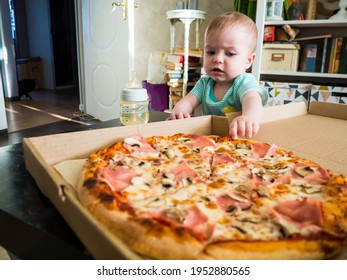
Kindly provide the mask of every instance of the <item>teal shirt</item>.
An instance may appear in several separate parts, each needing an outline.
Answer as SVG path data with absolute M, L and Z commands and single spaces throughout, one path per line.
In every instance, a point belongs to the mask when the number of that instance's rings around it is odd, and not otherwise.
M 202 104 L 202 115 L 225 115 L 226 113 L 237 112 L 242 111 L 242 99 L 245 94 L 250 91 L 258 91 L 262 99 L 262 104 L 264 107 L 267 103 L 269 96 L 267 90 L 259 85 L 259 84 L 252 74 L 248 73 L 244 73 L 236 78 L 232 86 L 227 92 L 222 100 L 218 101 L 215 97 L 213 89 L 215 82 L 212 78 L 208 77 L 204 77 L 199 80 L 196 84 L 191 91 L 200 101 Z

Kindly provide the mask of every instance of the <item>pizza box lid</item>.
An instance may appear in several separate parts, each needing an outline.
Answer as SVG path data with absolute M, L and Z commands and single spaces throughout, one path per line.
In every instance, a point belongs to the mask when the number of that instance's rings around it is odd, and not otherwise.
M 75 190 L 53 167 L 57 163 L 68 160 L 85 158 L 94 151 L 110 145 L 120 139 L 136 132 L 145 136 L 158 135 L 170 135 L 176 133 L 190 133 L 228 135 L 228 124 L 239 113 L 232 113 L 227 117 L 205 116 L 188 119 L 120 127 L 116 127 L 27 138 L 23 139 L 24 156 L 26 167 L 33 177 L 40 189 L 52 202 L 95 259 L 138 259 L 142 258 L 127 247 L 123 242 L 112 235 L 85 209 L 81 206 L 77 198 Z M 289 104 L 265 108 L 260 132 L 254 139 L 274 143 L 280 147 L 292 151 L 296 154 L 310 159 L 333 171 L 347 175 L 347 113 L 345 105 L 321 103 L 312 103 L 308 111 L 304 102 Z

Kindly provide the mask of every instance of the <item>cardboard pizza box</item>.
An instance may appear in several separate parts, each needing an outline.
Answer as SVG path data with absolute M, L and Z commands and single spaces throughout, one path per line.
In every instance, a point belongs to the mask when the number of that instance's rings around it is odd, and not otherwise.
M 54 165 L 69 160 L 87 158 L 92 152 L 108 146 L 116 141 L 134 133 L 138 133 L 145 136 L 158 135 L 170 135 L 176 133 L 195 133 L 204 134 L 227 135 L 229 121 L 239 114 L 234 112 L 227 117 L 205 116 L 188 119 L 150 123 L 143 125 L 107 128 L 28 138 L 23 139 L 24 156 L 26 167 L 33 177 L 43 194 L 49 198 L 95 259 L 139 259 L 143 258 L 131 250 L 120 240 L 115 237 L 88 212 L 78 201 L 74 187 L 56 171 Z M 265 108 L 260 133 L 253 139 L 274 143 L 283 148 L 292 151 L 299 156 L 306 157 L 335 172 L 347 175 L 347 106 L 338 104 L 312 102 L 308 111 L 305 102 L 299 102 Z

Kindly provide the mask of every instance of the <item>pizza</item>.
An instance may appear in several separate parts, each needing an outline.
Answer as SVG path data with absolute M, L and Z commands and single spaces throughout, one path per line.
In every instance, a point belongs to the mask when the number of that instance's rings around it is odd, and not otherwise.
M 334 173 L 310 160 L 300 157 L 273 144 L 243 139 L 232 140 L 227 136 L 186 134 L 180 133 L 175 135 L 145 137 L 137 134 L 131 135 L 113 144 L 90 155 L 83 169 L 77 189 L 79 200 L 99 222 L 105 226 L 135 252 L 144 258 L 159 259 L 324 259 L 333 257 L 345 247 L 347 238 L 347 178 L 343 175 Z

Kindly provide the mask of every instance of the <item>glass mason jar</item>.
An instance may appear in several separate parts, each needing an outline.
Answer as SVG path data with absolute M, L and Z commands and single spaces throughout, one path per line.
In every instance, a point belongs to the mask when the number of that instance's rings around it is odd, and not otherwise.
M 148 122 L 149 118 L 148 103 L 149 105 L 147 90 L 143 88 L 127 88 L 122 91 L 120 103 L 120 120 L 123 125 L 127 125 L 144 124 Z

